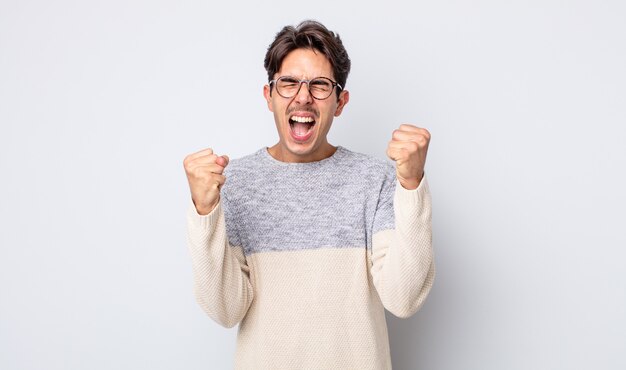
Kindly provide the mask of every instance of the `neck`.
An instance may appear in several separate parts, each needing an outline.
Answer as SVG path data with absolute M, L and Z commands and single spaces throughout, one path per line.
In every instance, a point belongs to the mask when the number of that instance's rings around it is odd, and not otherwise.
M 293 163 L 303 163 L 320 161 L 330 157 L 336 152 L 337 148 L 328 143 L 326 143 L 312 153 L 300 154 L 289 151 L 278 143 L 267 149 L 269 154 L 275 159 L 282 162 Z

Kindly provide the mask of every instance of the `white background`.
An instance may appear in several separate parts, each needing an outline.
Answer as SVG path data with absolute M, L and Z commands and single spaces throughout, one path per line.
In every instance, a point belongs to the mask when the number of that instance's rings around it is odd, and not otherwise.
M 422 310 L 406 321 L 388 316 L 394 369 L 626 369 L 626 273 L 624 269 L 626 186 L 626 7 L 622 1 L 452 1 L 397 3 L 388 0 L 374 7 L 356 1 L 276 2 L 214 4 L 207 1 L 82 1 L 0 0 L 0 367 L 4 369 L 231 369 L 236 331 L 218 326 L 203 314 L 193 298 L 191 268 L 184 235 L 189 194 L 182 164 L 183 156 L 209 146 L 236 158 L 276 142 L 275 126 L 261 94 L 266 77 L 262 61 L 267 47 L 282 26 L 313 17 L 342 36 L 354 65 L 347 84 L 352 99 L 331 131 L 330 142 L 383 158 L 392 130 L 405 121 L 428 128 L 433 136 L 427 167 L 434 203 L 434 239 L 438 272 L 433 291 Z

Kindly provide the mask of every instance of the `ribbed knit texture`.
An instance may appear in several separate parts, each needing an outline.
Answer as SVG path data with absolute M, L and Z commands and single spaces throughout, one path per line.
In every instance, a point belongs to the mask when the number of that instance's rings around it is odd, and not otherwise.
M 434 277 L 434 264 L 431 240 L 431 205 L 427 182 L 424 178 L 417 190 L 405 190 L 395 179 L 395 168 L 388 163 L 339 147 L 334 155 L 322 161 L 310 163 L 285 163 L 274 160 L 264 148 L 251 155 L 231 162 L 227 168 L 227 178 L 219 205 L 208 215 L 200 217 L 191 203 L 188 214 L 188 240 L 194 272 L 196 298 L 204 311 L 217 322 L 227 327 L 239 324 L 235 369 L 391 369 L 391 364 L 384 308 L 399 317 L 409 317 L 419 309 L 431 288 Z

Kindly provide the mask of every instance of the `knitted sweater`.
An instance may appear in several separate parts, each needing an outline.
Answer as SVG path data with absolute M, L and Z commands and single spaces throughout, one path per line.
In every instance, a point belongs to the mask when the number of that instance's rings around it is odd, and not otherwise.
M 214 320 L 227 328 L 239 323 L 235 361 L 235 369 L 360 369 L 391 369 L 390 351 L 384 309 L 399 317 L 407 318 L 419 310 L 431 288 L 435 274 L 431 236 L 431 201 L 426 179 L 414 190 L 405 190 L 396 180 L 394 167 L 389 163 L 339 147 L 332 156 L 318 162 L 302 163 L 286 163 L 275 160 L 264 148 L 248 156 L 231 161 L 225 172 L 227 180 L 222 189 L 220 204 L 209 214 L 201 217 L 191 202 L 188 214 L 188 243 L 192 258 L 196 297 L 200 306 Z

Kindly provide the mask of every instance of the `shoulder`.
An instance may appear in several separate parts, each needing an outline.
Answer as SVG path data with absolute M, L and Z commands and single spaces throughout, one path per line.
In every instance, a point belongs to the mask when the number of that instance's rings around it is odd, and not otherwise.
M 379 177 L 387 177 L 395 173 L 395 167 L 391 162 L 366 154 L 352 151 L 343 147 L 339 147 L 339 149 L 342 153 L 338 161 L 340 165 L 345 166 L 364 175 Z
M 249 172 L 262 166 L 261 155 L 262 155 L 261 151 L 265 149 L 261 149 L 252 153 L 239 158 L 231 159 L 227 167 L 225 168 L 224 173 L 225 176 L 236 176 L 243 173 L 244 174 Z
M 226 178 L 225 186 L 222 189 L 222 193 L 226 197 L 234 194 L 235 195 L 244 190 L 245 186 L 252 182 L 250 181 L 264 171 L 263 167 L 267 164 L 262 157 L 262 149 L 242 157 L 231 159 L 228 165 L 224 170 L 223 174 Z

